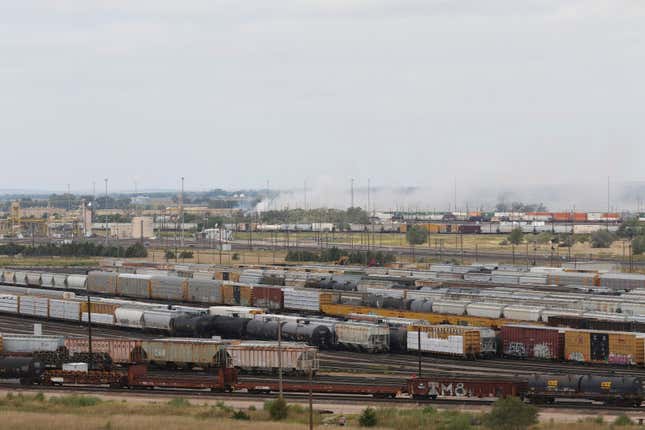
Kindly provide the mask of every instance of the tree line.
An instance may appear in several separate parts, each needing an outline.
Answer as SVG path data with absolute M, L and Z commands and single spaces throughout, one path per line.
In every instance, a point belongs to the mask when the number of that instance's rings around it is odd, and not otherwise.
M 147 257 L 147 250 L 140 242 L 127 247 L 117 246 L 105 246 L 101 244 L 96 244 L 92 242 L 75 242 L 67 244 L 49 244 L 34 246 L 28 246 L 12 243 L 0 245 L 0 255 L 16 256 L 16 255 L 41 257 L 50 256 L 75 257 L 118 257 L 135 258 Z

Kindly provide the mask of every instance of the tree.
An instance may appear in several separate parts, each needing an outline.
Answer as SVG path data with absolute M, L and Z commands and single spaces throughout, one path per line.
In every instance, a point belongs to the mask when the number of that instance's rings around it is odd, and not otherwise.
M 610 232 L 606 230 L 600 230 L 591 234 L 591 244 L 592 248 L 609 248 L 616 238 L 616 236 Z
M 165 257 L 167 261 L 175 258 L 176 257 L 175 253 L 171 250 L 166 250 L 165 253 Z
M 146 248 L 140 243 L 136 243 L 136 244 L 129 246 L 125 251 L 125 257 L 127 258 L 140 257 L 147 257 L 148 254 Z
M 641 235 L 634 238 L 631 243 L 632 243 L 632 251 L 633 255 L 639 255 L 645 253 L 645 235 Z
M 372 427 L 376 426 L 377 422 L 377 416 L 375 410 L 369 407 L 364 409 L 361 414 L 359 418 L 359 422 L 360 426 L 365 427 Z
M 523 239 L 523 235 L 524 235 L 521 229 L 519 228 L 514 228 L 508 236 L 508 242 L 509 242 L 514 245 L 517 245 L 521 243 Z
M 265 410 L 269 410 L 268 411 L 272 419 L 276 421 L 286 419 L 288 415 L 288 406 L 286 402 L 283 398 L 279 398 L 272 401 L 265 402 Z
M 495 402 L 490 413 L 484 417 L 484 422 L 487 428 L 497 430 L 521 430 L 526 429 L 532 425 L 537 423 L 537 415 L 538 411 L 535 406 L 526 404 L 517 397 L 507 397 L 509 398 L 500 399 Z
M 406 234 L 406 238 L 407 242 L 411 245 L 417 245 L 422 244 L 426 242 L 428 238 L 428 230 L 424 226 L 418 225 L 413 225 L 408 228 Z

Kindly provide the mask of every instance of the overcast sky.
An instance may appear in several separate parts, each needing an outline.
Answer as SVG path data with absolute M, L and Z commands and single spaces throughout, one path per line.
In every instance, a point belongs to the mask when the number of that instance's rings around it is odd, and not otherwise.
M 301 188 L 304 180 L 324 187 L 327 183 L 346 190 L 350 176 L 365 187 L 368 176 L 376 186 L 419 186 L 441 196 L 437 202 L 451 201 L 454 176 L 463 191 L 485 186 L 501 194 L 506 187 L 574 184 L 597 188 L 600 201 L 605 201 L 607 175 L 617 182 L 642 181 L 645 156 L 645 3 L 638 0 L 523 1 L 439 0 L 146 0 L 21 0 L 0 2 L 0 138 L 2 154 L 0 189 L 26 189 L 85 190 L 109 176 L 111 189 L 131 190 L 136 179 L 140 188 L 175 188 L 182 174 L 189 189 L 263 187 L 269 179 L 272 188 Z

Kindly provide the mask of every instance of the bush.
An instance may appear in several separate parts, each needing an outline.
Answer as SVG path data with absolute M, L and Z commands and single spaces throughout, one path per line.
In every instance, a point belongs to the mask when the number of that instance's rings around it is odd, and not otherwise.
M 174 251 L 170 250 L 166 250 L 165 253 L 165 259 L 168 260 L 175 259 L 176 257 L 176 255 Z
M 616 236 L 610 232 L 606 230 L 600 230 L 591 234 L 591 244 L 592 248 L 609 248 L 616 238 Z
M 516 228 L 511 231 L 507 238 L 508 242 L 514 245 L 517 245 L 521 243 L 524 235 L 521 229 L 517 228 Z
M 181 397 L 176 397 L 178 398 L 174 398 L 169 401 L 168 402 L 168 406 L 175 408 L 182 408 L 189 407 L 191 403 L 187 400 Z
M 287 418 L 288 414 L 288 406 L 286 402 L 282 397 L 272 401 L 267 401 L 264 405 L 264 409 L 268 411 L 270 415 L 273 420 L 282 420 Z
M 537 408 L 531 405 L 526 404 L 516 397 L 510 397 L 502 399 L 496 401 L 490 413 L 485 416 L 484 421 L 486 427 L 495 430 L 523 430 L 537 423 Z
M 186 259 L 184 258 L 192 259 L 194 254 L 193 253 L 192 251 L 181 251 L 179 255 L 179 258 Z
M 233 253 L 232 258 L 232 260 L 239 260 L 240 258 L 239 254 L 237 253 Z
M 614 426 L 623 426 L 632 425 L 633 423 L 631 419 L 627 416 L 623 414 L 617 416 L 613 423 Z
M 640 235 L 642 236 L 638 236 L 632 240 L 632 251 L 633 255 L 639 255 L 645 253 L 645 235 Z
M 428 239 L 428 230 L 424 226 L 418 225 L 412 225 L 407 229 L 406 234 L 406 238 L 407 242 L 411 245 L 417 245 L 425 243 Z
M 34 396 L 34 400 L 37 401 L 41 402 L 45 400 L 45 398 L 44 393 L 40 392 L 39 392 Z
M 359 422 L 360 426 L 365 427 L 372 427 L 376 426 L 377 422 L 377 416 L 375 410 L 369 407 L 364 409 L 361 414 L 359 418 Z
M 237 410 L 239 411 L 235 411 L 232 415 L 231 418 L 238 420 L 250 420 L 250 416 L 243 411 L 241 410 Z
M 467 415 L 461 414 L 451 416 L 444 422 L 438 427 L 438 430 L 467 430 L 471 429 L 471 418 Z
M 83 407 L 94 406 L 101 403 L 101 399 L 92 396 L 72 395 L 56 397 L 50 397 L 49 402 L 66 406 L 75 407 Z
M 129 246 L 125 251 L 125 257 L 128 258 L 147 257 L 148 254 L 146 248 L 140 243 L 136 243 L 136 244 Z

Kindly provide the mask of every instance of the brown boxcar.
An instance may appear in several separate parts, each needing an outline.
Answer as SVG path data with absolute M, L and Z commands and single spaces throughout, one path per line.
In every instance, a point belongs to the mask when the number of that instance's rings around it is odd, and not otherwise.
M 513 396 L 517 396 L 524 392 L 526 387 L 526 382 L 522 381 L 513 381 L 478 379 L 456 378 L 447 378 L 443 377 L 433 378 L 416 377 L 408 380 L 407 391 L 414 398 L 460 397 L 499 398 Z
M 252 290 L 253 298 L 253 306 L 260 307 L 272 310 L 281 310 L 283 307 L 283 294 L 282 289 L 278 287 L 262 286 L 254 286 Z
M 252 296 L 253 286 L 228 282 L 224 282 L 221 289 L 222 293 L 222 304 L 244 306 L 252 306 Z
M 534 358 L 554 360 L 559 360 L 563 358 L 564 352 L 564 329 L 554 327 L 550 327 L 526 325 L 516 324 L 518 325 L 506 325 L 502 326 L 500 333 L 502 344 L 502 351 L 505 356 L 521 358 Z

